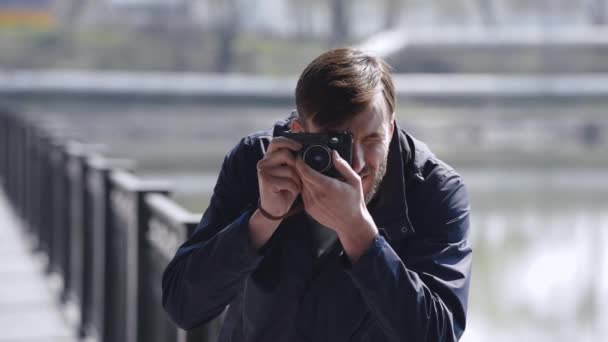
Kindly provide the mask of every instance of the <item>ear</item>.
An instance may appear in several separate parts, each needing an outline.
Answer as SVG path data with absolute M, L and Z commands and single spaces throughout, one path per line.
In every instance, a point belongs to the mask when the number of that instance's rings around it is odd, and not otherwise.
M 390 118 L 389 137 L 392 137 L 394 132 L 395 122 L 395 114 L 393 111 Z
M 291 126 L 290 128 L 292 132 L 297 133 L 305 132 L 304 126 L 301 120 L 303 120 L 300 118 L 293 118 L 291 122 Z

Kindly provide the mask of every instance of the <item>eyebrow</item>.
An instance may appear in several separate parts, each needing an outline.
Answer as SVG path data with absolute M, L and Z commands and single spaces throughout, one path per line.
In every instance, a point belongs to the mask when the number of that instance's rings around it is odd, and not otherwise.
M 371 133 L 365 136 L 365 138 L 371 138 L 382 137 L 382 134 L 378 132 L 375 132 Z
M 384 136 L 379 132 L 373 132 L 369 134 L 368 134 L 363 137 L 363 139 L 370 138 L 381 138 Z M 341 130 L 329 128 L 322 131 L 325 133 L 341 133 L 345 131 L 343 130 Z

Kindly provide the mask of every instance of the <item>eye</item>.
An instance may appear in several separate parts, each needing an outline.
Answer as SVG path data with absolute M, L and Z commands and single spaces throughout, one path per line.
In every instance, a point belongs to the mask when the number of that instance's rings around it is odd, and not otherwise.
M 383 138 L 381 136 L 373 135 L 374 136 L 369 136 L 364 139 L 364 142 L 369 143 L 379 142 L 383 141 Z

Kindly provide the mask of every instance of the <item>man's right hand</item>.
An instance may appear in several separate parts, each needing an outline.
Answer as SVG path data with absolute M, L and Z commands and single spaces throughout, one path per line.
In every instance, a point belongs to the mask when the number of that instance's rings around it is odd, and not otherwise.
M 283 137 L 275 137 L 272 140 L 264 156 L 257 164 L 257 169 L 261 207 L 271 215 L 279 217 L 285 215 L 289 210 L 301 191 L 302 187 L 301 181 L 295 169 L 295 157 L 293 152 L 298 151 L 302 148 L 301 144 L 293 140 Z M 249 231 L 252 244 L 257 249 L 261 248 L 271 237 L 281 222 L 278 220 L 270 220 L 263 216 L 259 210 L 255 211 L 249 221 Z
M 264 210 L 274 216 L 282 216 L 288 212 L 296 198 L 301 192 L 302 184 L 295 167 L 296 158 L 293 152 L 299 151 L 302 147 L 300 143 L 284 137 L 275 137 L 272 140 L 263 158 L 257 164 L 257 170 L 261 205 Z

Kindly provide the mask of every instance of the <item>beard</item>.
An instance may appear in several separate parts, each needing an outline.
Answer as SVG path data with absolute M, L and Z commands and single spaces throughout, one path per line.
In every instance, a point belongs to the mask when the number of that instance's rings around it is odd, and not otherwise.
M 376 170 L 373 175 L 372 184 L 368 192 L 364 194 L 364 200 L 366 205 L 370 203 L 374 198 L 378 191 L 381 183 L 387 171 L 387 165 L 388 155 L 381 162 Z M 362 174 L 366 174 L 366 170 L 363 171 Z

